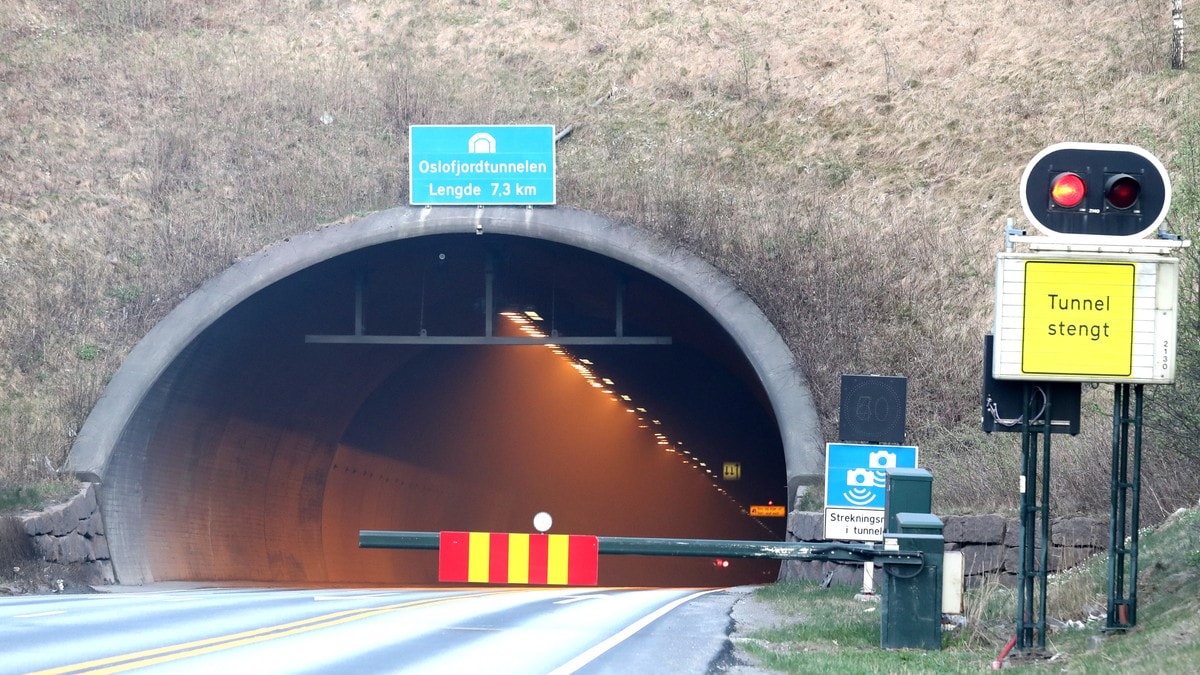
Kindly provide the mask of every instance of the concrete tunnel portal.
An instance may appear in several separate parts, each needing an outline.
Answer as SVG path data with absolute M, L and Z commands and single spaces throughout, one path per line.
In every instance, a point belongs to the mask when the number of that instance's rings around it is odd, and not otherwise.
M 791 352 L 755 305 L 724 276 L 686 251 L 596 215 L 569 209 L 400 208 L 297 236 L 238 262 L 191 294 L 134 348 L 111 381 L 79 433 L 67 464 L 80 478 L 96 482 L 115 574 L 123 585 L 172 580 L 331 584 L 432 583 L 438 577 L 436 552 L 358 549 L 359 529 L 532 531 L 532 515 L 545 510 L 554 516 L 553 533 L 760 540 L 784 538 L 784 519 L 751 519 L 744 511 L 752 504 L 790 504 L 798 489 L 820 482 L 823 460 L 815 410 Z M 779 567 L 774 561 L 734 561 L 724 570 L 705 559 L 604 556 L 599 567 L 601 585 L 722 585 L 770 581 Z M 738 481 L 723 476 L 726 462 L 741 469 Z

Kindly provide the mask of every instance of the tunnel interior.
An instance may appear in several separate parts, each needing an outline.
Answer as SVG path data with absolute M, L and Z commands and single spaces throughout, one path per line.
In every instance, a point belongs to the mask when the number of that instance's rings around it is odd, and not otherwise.
M 101 494 L 136 494 L 138 499 L 106 500 L 106 518 L 119 524 L 117 537 L 137 538 L 143 580 L 246 580 L 301 583 L 431 583 L 437 580 L 436 552 L 358 549 L 359 529 L 426 531 L 459 530 L 530 532 L 535 512 L 551 513 L 554 533 L 761 540 L 783 538 L 784 520 L 751 518 L 746 512 L 750 504 L 785 504 L 788 487 L 779 428 L 766 395 L 748 360 L 716 320 L 677 289 L 645 272 L 590 251 L 545 240 L 504 234 L 441 234 L 403 239 L 334 256 L 275 282 L 241 302 L 202 331 L 159 377 L 122 432 Z M 600 564 L 601 585 L 721 585 L 772 581 L 779 563 L 741 560 L 719 569 L 708 559 L 604 556 Z M 736 479 L 726 479 L 726 465 L 739 469 Z

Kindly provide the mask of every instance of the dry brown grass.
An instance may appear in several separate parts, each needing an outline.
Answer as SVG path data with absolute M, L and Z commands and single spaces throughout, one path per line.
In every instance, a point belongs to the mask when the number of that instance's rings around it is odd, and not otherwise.
M 1168 8 L 1149 0 L 939 2 L 910 0 L 786 3 L 650 0 L 610 3 L 534 0 L 184 2 L 180 0 L 0 0 L 0 426 L 0 483 L 41 480 L 46 457 L 57 466 L 101 386 L 133 344 L 184 295 L 236 259 L 281 238 L 333 220 L 406 202 L 406 131 L 409 124 L 537 122 L 576 127 L 559 149 L 559 201 L 627 220 L 697 251 L 738 281 L 764 309 L 800 357 L 831 433 L 841 373 L 904 374 L 910 378 L 910 440 L 921 444 L 949 505 L 1003 506 L 1013 499 L 1015 436 L 987 439 L 976 431 L 981 339 L 990 324 L 992 263 L 1007 216 L 1019 216 L 1017 182 L 1025 161 L 1047 143 L 1065 140 L 1139 142 L 1171 161 L 1196 75 L 1167 70 Z M 1106 428 L 1092 424 L 1084 438 L 1064 441 L 1063 484 L 1093 471 L 1108 445 Z M 1164 483 L 1157 488 L 1167 509 L 1183 490 Z M 1067 508 L 1090 506 L 1090 487 L 1071 495 Z

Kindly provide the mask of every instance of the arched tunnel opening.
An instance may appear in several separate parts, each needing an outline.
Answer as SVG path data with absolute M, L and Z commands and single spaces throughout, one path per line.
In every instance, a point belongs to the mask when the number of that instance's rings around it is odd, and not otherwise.
M 417 584 L 437 581 L 436 552 L 358 549 L 358 530 L 530 532 L 533 514 L 544 510 L 554 516 L 553 532 L 610 536 L 775 540 L 784 538 L 784 520 L 749 517 L 749 504 L 787 504 L 790 478 L 778 419 L 754 363 L 708 310 L 652 273 L 592 250 L 522 234 L 466 231 L 408 236 L 341 251 L 265 282 L 202 325 L 151 379 L 114 438 L 96 475 L 118 581 L 233 580 L 292 583 Z M 726 569 L 709 559 L 603 556 L 599 581 L 605 585 L 724 585 L 773 581 L 779 562 L 736 560 Z

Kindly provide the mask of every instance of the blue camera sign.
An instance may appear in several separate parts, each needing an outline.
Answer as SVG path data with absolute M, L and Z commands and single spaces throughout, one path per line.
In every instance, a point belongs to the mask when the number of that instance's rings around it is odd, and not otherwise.
M 829 443 L 827 447 L 826 460 L 826 506 L 839 506 L 853 508 L 884 508 L 886 468 L 917 468 L 917 446 L 893 446 Z
M 917 468 L 918 450 L 916 446 L 828 443 L 826 449 L 825 539 L 865 541 L 882 541 L 886 472 L 892 468 Z
M 463 125 L 414 125 L 409 128 L 410 152 L 410 205 L 553 205 L 556 201 L 554 126 L 548 125 L 471 126 Z

